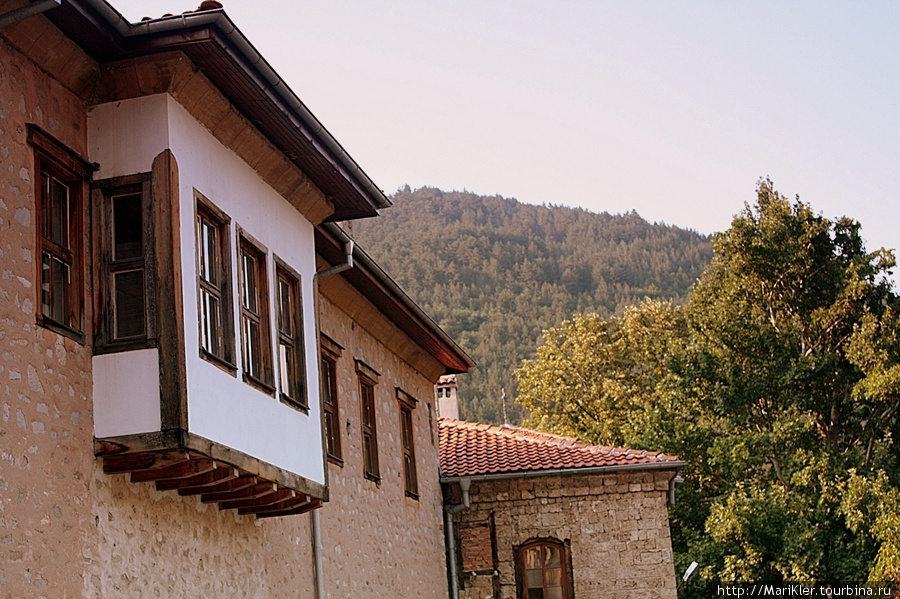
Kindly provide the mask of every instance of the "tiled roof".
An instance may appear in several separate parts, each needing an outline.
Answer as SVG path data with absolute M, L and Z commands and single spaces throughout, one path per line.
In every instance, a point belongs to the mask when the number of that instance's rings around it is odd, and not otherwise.
M 649 466 L 654 467 L 669 465 L 674 469 L 683 463 L 675 456 L 670 456 L 657 452 L 589 445 L 572 438 L 507 425 L 499 426 L 442 418 L 439 422 L 441 476 L 450 478 L 496 474 L 626 466 L 633 467 Z

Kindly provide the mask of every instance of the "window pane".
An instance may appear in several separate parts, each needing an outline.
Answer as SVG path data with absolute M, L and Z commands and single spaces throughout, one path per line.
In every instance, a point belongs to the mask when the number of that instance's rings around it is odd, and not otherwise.
M 201 291 L 202 295 L 200 322 L 201 326 L 201 341 L 203 349 L 212 354 L 217 355 L 219 346 L 218 341 L 219 319 L 219 304 L 218 299 L 211 294 L 205 291 Z
M 242 253 L 242 286 L 243 290 L 242 297 L 244 308 L 254 313 L 258 313 L 256 270 L 256 261 L 254 257 L 246 253 Z
M 544 546 L 545 556 L 545 561 L 547 569 L 554 568 L 560 568 L 560 552 L 558 547 L 552 546 Z
M 541 569 L 540 548 L 530 548 L 525 551 L 524 557 L 525 569 Z
M 249 319 L 244 318 L 244 334 L 243 338 L 244 344 L 244 369 L 247 374 L 257 379 L 260 379 L 260 357 L 259 324 Z
M 48 318 L 52 318 L 51 273 L 51 256 L 47 253 L 42 253 L 42 272 L 41 287 L 42 309 L 42 314 Z
M 52 309 L 51 318 L 58 323 L 70 325 L 66 317 L 67 293 L 69 274 L 69 266 L 53 257 L 51 270 L 52 272 L 52 288 L 51 293 Z
M 553 587 L 548 586 L 547 591 L 547 599 L 564 599 L 563 590 L 561 586 L 557 586 Z
M 201 279 L 206 281 L 214 285 L 218 285 L 218 277 L 216 273 L 217 239 L 217 230 L 213 225 L 201 217 L 198 217 L 199 227 L 200 227 L 199 254 L 198 258 L 200 274 Z
M 113 259 L 118 260 L 141 257 L 143 253 L 142 247 L 143 237 L 142 200 L 141 193 L 120 196 L 113 198 L 113 234 L 114 238 Z
M 114 278 L 115 316 L 114 320 L 115 330 L 114 336 L 118 339 L 143 336 L 145 333 L 144 274 L 142 269 L 137 270 L 115 273 Z
M 293 326 L 293 312 L 292 287 L 290 283 L 282 278 L 278 278 L 279 296 L 279 310 L 278 317 L 279 321 L 278 325 L 280 333 L 291 337 L 294 335 Z
M 528 599 L 544 599 L 543 589 L 540 587 L 535 588 L 528 588 Z
M 50 224 L 51 240 L 61 246 L 67 248 L 69 247 L 69 237 L 68 233 L 69 227 L 69 188 L 51 176 L 50 181 Z
M 285 343 L 279 343 L 279 367 L 281 378 L 281 392 L 285 395 L 290 396 L 294 396 L 293 373 L 293 348 Z
M 545 570 L 545 579 L 547 587 L 561 587 L 562 573 L 560 568 L 549 569 L 549 568 Z

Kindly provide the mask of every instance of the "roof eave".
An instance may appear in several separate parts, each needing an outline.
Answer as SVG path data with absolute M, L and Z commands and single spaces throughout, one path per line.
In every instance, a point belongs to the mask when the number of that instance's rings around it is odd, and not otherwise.
M 517 478 L 532 478 L 539 477 L 606 474 L 627 471 L 642 471 L 671 470 L 677 472 L 685 465 L 685 461 L 677 460 L 636 464 L 625 464 L 577 468 L 536 470 L 452 476 L 441 476 L 439 479 L 441 483 L 455 483 L 465 479 L 472 481 L 482 481 L 501 480 Z
M 471 357 L 436 323 L 402 289 L 362 248 L 354 244 L 353 255 L 355 267 L 342 273 L 345 279 L 362 293 L 384 313 L 388 315 L 396 325 L 433 356 L 446 368 L 446 374 L 467 372 L 476 365 Z M 331 263 L 337 263 L 350 237 L 338 224 L 324 223 L 316 228 L 316 251 Z
M 135 24 L 130 23 L 105 0 L 67 0 L 68 11 L 51 11 L 47 16 L 65 32 L 65 19 L 73 16 L 71 10 L 76 10 L 84 22 L 72 26 L 83 33 L 85 21 L 94 27 L 98 36 L 90 41 L 88 50 L 104 60 L 128 58 L 164 51 L 181 49 L 190 52 L 190 47 L 197 42 L 196 36 L 188 35 L 204 28 L 213 29 L 219 36 L 209 36 L 209 42 L 220 37 L 222 50 L 233 53 L 231 62 L 257 84 L 263 87 L 267 96 L 284 118 L 299 129 L 306 140 L 346 183 L 329 190 L 329 184 L 319 185 L 335 207 L 335 213 L 328 220 L 343 220 L 375 216 L 379 209 L 391 206 L 391 202 L 304 104 L 234 24 L 222 9 L 208 10 L 145 21 Z M 268 136 L 268 132 L 284 123 L 258 123 L 259 113 L 235 102 L 236 106 Z M 291 149 L 275 143 L 284 153 L 304 171 L 309 170 Z M 225 92 L 215 73 L 204 72 L 212 82 Z M 307 173 L 315 180 L 317 173 Z

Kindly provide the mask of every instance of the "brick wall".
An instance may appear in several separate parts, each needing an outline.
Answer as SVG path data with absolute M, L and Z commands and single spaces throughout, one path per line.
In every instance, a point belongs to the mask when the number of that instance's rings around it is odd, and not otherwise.
M 632 472 L 613 474 L 539 477 L 473 482 L 470 492 L 471 507 L 456 516 L 462 562 L 460 597 L 467 599 L 499 598 L 510 599 L 517 597 L 515 556 L 514 548 L 533 538 L 555 538 L 569 546 L 575 597 L 579 599 L 650 599 L 675 597 L 675 578 L 666 502 L 671 472 Z M 492 518 L 494 522 L 499 585 L 487 575 L 472 576 L 466 569 L 481 552 L 481 536 L 468 531 L 487 528 Z M 452 503 L 459 502 L 458 489 L 450 488 Z M 477 549 L 466 546 L 473 539 Z

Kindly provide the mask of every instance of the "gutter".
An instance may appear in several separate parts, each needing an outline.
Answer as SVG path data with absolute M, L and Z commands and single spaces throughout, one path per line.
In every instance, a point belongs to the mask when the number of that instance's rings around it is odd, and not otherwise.
M 43 13 L 60 6 L 62 0 L 41 0 L 32 4 L 26 5 L 8 12 L 0 16 L 0 28 L 4 28 L 28 18 Z
M 659 462 L 645 464 L 629 464 L 606 466 L 599 466 L 584 468 L 576 468 L 490 473 L 478 475 L 454 476 L 443 476 L 438 480 L 442 483 L 451 483 L 464 480 L 479 481 L 501 480 L 515 478 L 531 478 L 549 476 L 562 476 L 611 473 L 617 472 L 643 470 L 679 470 L 685 465 L 684 461 L 679 460 L 675 461 Z
M 155 34 L 180 31 L 196 27 L 213 26 L 235 46 L 241 55 L 257 72 L 273 93 L 287 105 L 304 135 L 317 146 L 321 143 L 328 151 L 325 155 L 343 171 L 351 182 L 360 188 L 377 209 L 391 207 L 391 202 L 311 112 L 233 23 L 223 9 L 214 9 L 149 20 L 132 24 L 104 0 L 82 0 L 105 19 L 109 25 L 125 38 L 147 36 Z

